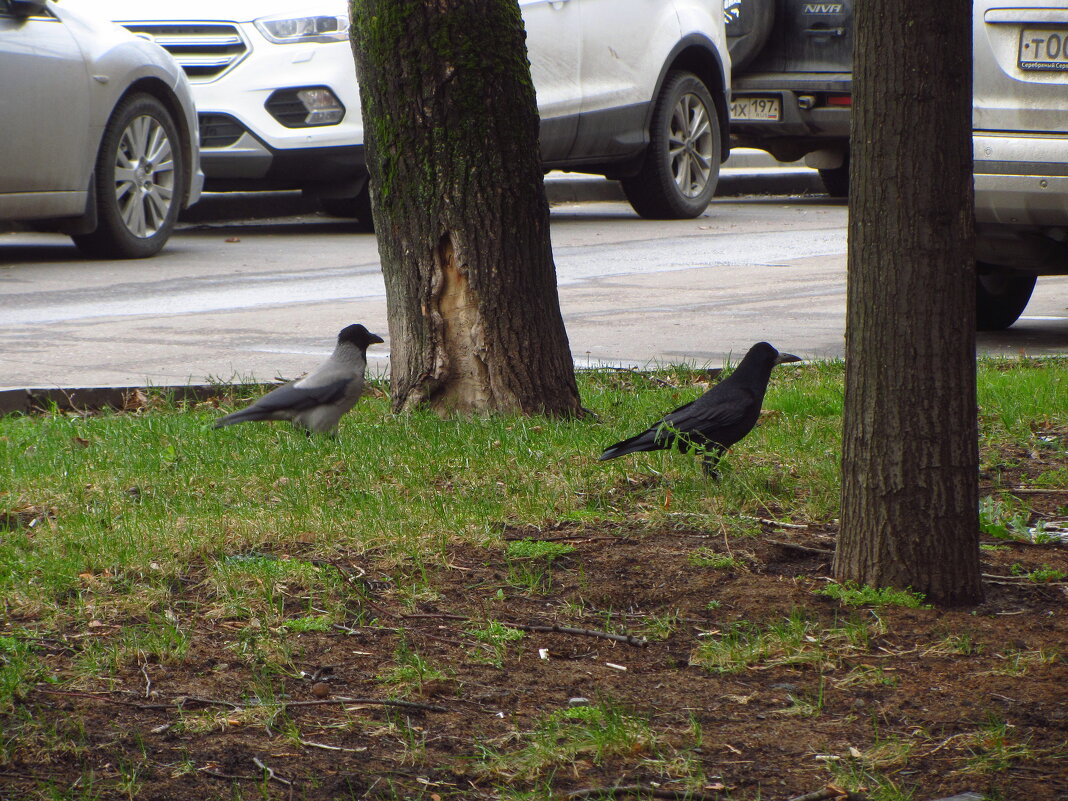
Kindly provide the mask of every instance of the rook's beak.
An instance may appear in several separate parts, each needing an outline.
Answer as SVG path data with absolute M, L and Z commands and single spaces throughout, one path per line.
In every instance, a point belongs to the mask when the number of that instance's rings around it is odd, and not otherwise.
M 801 357 L 792 354 L 786 353 L 780 353 L 776 359 L 775 364 L 779 364 L 793 362 L 797 362 L 802 361 Z

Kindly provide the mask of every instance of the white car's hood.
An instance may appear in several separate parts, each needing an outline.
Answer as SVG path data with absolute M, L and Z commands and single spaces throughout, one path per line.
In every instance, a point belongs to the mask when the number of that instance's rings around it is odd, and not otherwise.
M 291 0 L 176 0 L 59 0 L 62 4 L 83 13 L 116 21 L 168 21 L 175 20 L 249 22 L 255 19 L 289 13 L 295 16 L 323 14 L 336 15 L 347 15 L 347 5 L 345 0 L 319 0 L 319 2 L 294 4 Z

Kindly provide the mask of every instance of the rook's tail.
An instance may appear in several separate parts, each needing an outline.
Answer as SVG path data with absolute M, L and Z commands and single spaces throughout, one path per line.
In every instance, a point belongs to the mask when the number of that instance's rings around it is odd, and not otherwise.
M 648 430 L 637 435 L 614 444 L 605 449 L 599 458 L 601 461 L 613 459 L 631 453 L 662 449 L 663 445 L 656 442 L 653 432 Z

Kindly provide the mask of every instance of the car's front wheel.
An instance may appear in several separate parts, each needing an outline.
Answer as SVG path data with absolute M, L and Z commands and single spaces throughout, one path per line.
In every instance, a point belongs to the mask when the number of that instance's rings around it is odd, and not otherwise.
M 629 203 L 642 217 L 658 219 L 683 219 L 696 217 L 705 211 L 715 191 L 720 169 L 721 136 L 715 104 L 707 87 L 695 74 L 677 70 L 668 74 L 654 107 L 650 129 L 650 143 L 640 173 L 621 182 Z
M 1006 329 L 1014 324 L 1023 312 L 1032 294 L 1036 281 L 1035 274 L 1022 273 L 980 262 L 977 266 L 976 305 L 976 326 L 978 330 L 989 331 Z
M 142 258 L 154 255 L 164 246 L 174 229 L 185 189 L 184 161 L 177 128 L 169 111 L 159 100 L 149 94 L 137 93 L 126 97 L 116 108 L 108 122 L 102 138 L 95 167 L 95 197 L 98 225 L 93 232 L 72 237 L 76 244 L 86 255 L 99 258 Z

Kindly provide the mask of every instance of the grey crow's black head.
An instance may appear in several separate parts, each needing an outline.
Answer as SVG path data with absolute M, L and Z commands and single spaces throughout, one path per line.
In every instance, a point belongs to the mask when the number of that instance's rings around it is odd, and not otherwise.
M 384 340 L 379 336 L 370 332 L 362 324 L 352 324 L 343 329 L 338 336 L 338 343 L 349 343 L 354 345 L 364 351 L 370 344 L 383 343 Z

